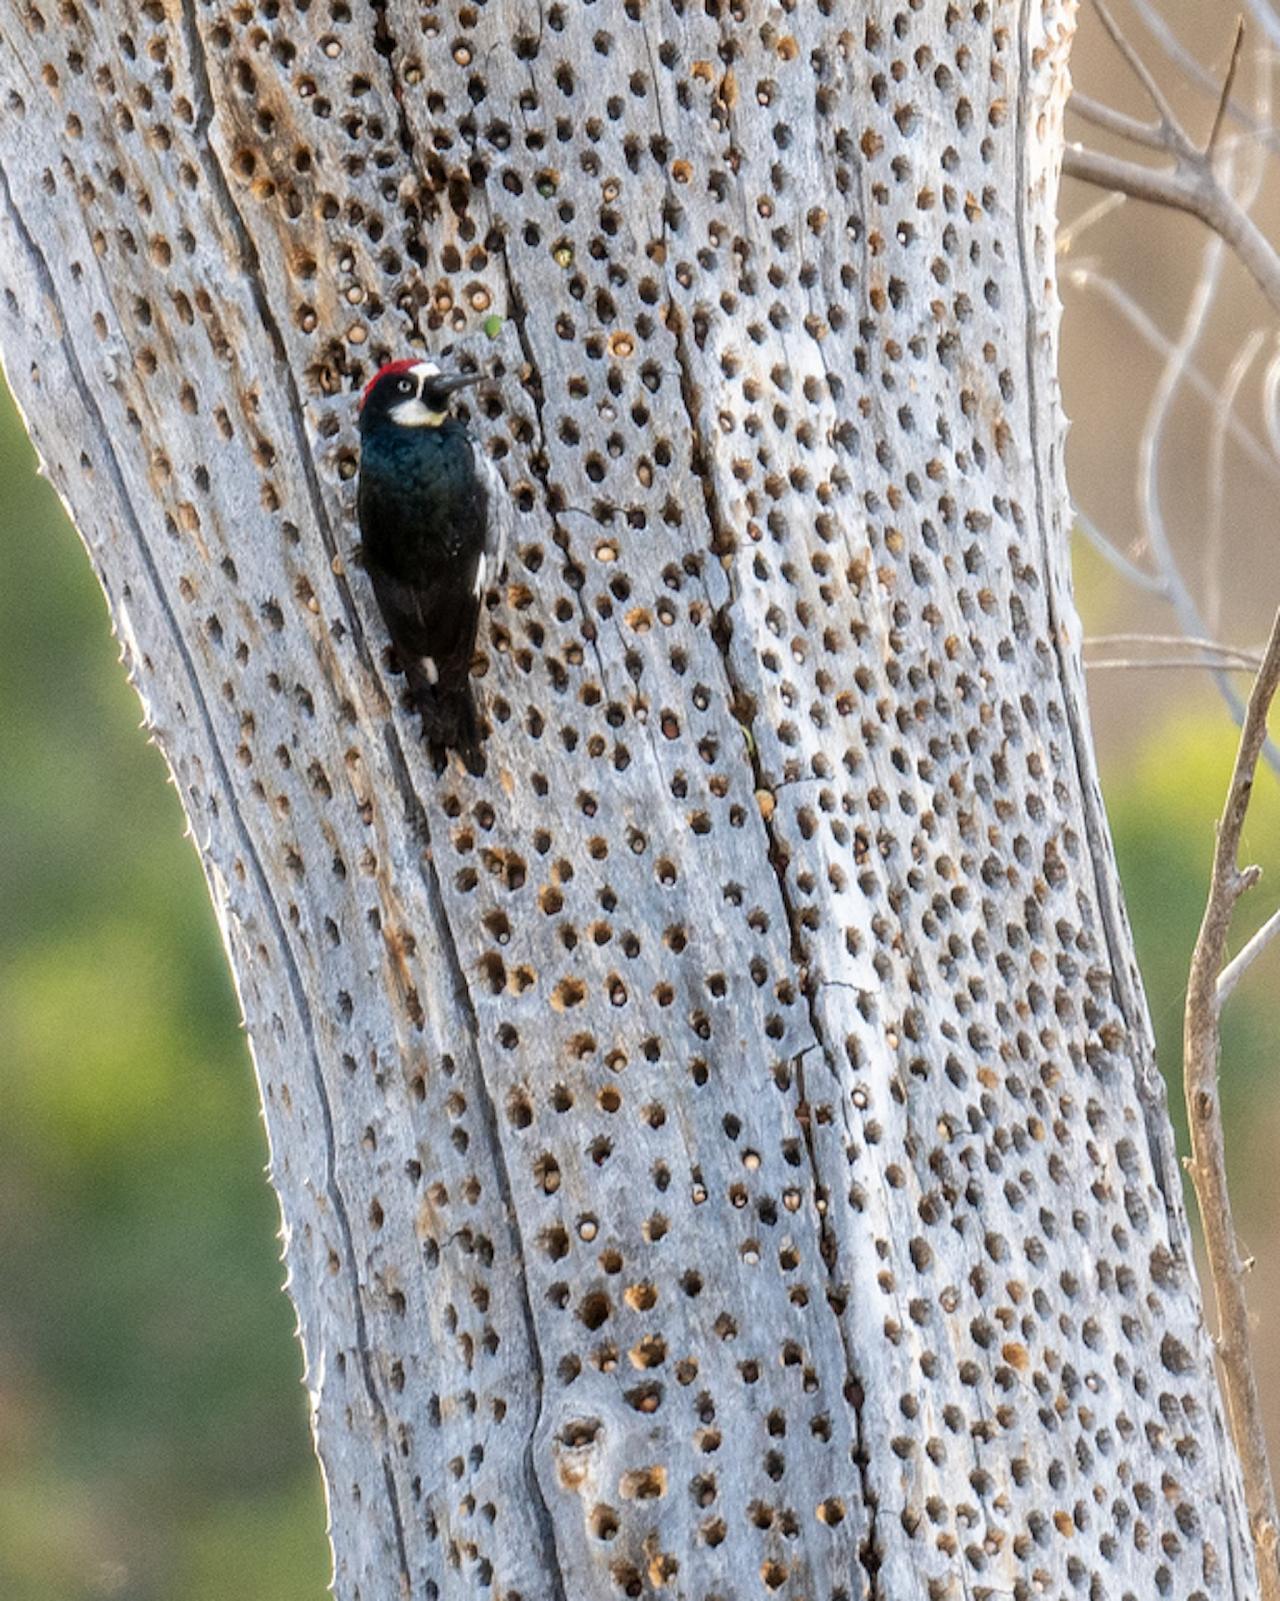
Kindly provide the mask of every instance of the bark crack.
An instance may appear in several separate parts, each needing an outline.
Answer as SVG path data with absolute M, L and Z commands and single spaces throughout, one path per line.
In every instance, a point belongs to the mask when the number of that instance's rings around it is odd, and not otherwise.
M 74 388 L 100 445 L 125 523 L 137 549 L 139 560 L 180 660 L 194 706 L 240 844 L 284 964 L 287 981 L 303 1036 L 324 1130 L 325 1152 L 324 1187 L 343 1241 L 362 1379 L 383 1447 L 389 1434 L 386 1409 L 377 1388 L 355 1261 L 354 1236 L 346 1203 L 336 1179 L 336 1148 L 331 1104 L 327 1093 L 313 1015 L 293 953 L 285 921 L 271 891 L 270 879 L 236 800 L 236 786 L 218 737 L 191 652 L 164 588 L 138 512 L 133 503 L 107 424 L 66 330 L 69 326 L 51 269 L 16 206 L 7 172 L 0 166 L 0 190 L 7 213 L 54 310 L 61 331 L 59 345 Z M 402 1513 L 389 1450 L 383 1449 L 382 1461 L 402 1583 L 411 1583 Z
M 828 1304 L 834 1316 L 845 1359 L 846 1376 L 844 1398 L 852 1413 L 855 1440 L 854 1465 L 860 1480 L 860 1494 L 868 1523 L 857 1553 L 867 1581 L 867 1601 L 882 1601 L 880 1574 L 883 1560 L 878 1525 L 878 1498 L 868 1476 L 869 1459 L 864 1436 L 864 1392 L 842 1306 L 844 1293 L 836 1278 L 838 1244 L 828 1213 L 830 1190 L 822 1179 L 806 1086 L 804 1058 L 817 1047 L 830 1073 L 833 1054 L 817 1002 L 818 986 L 809 974 L 800 934 L 801 925 L 786 882 L 788 854 L 769 819 L 762 817 L 768 860 L 788 922 L 792 957 L 806 1005 L 814 1043 L 792 1056 L 792 1066 L 797 1092 L 797 1115 L 812 1179 L 821 1258 L 828 1278 Z M 732 548 L 729 520 L 722 507 L 711 467 L 711 457 L 699 418 L 699 392 L 688 347 L 684 317 L 670 297 L 665 308 L 680 377 L 680 394 L 691 434 L 691 469 L 701 485 L 713 551 Z M 736 590 L 733 572 L 729 572 L 729 601 L 719 610 L 713 634 L 731 694 L 734 716 L 754 700 L 737 678 L 729 649 Z M 756 792 L 769 788 L 754 739 L 744 740 Z
M 544 414 L 544 394 L 540 370 L 527 329 L 527 307 L 515 283 L 504 235 L 501 245 L 501 257 L 507 292 L 507 302 L 523 358 L 530 369 L 532 380 L 529 390 L 539 434 L 540 448 L 530 462 L 531 469 L 539 483 L 552 525 L 554 542 L 567 556 L 569 552 L 569 533 L 560 521 L 554 504 L 549 475 L 547 439 Z M 587 608 L 582 583 L 571 584 L 582 621 L 583 636 L 593 652 L 603 689 L 608 693 L 608 678 L 599 647 L 598 629 Z
M 827 1211 L 830 1191 L 822 1181 L 806 1087 L 804 1059 L 815 1048 L 820 1049 L 829 1073 L 833 1057 L 817 1003 L 817 988 L 807 970 L 798 917 L 786 881 L 787 854 L 770 820 L 762 816 L 768 860 L 788 922 L 792 957 L 805 1001 L 813 1042 L 791 1059 L 797 1094 L 797 1114 L 813 1184 L 819 1234 L 819 1249 L 828 1280 L 828 1298 L 845 1358 L 846 1378 L 843 1396 L 852 1414 L 855 1445 L 853 1462 L 859 1478 L 860 1496 L 867 1517 L 866 1531 L 859 1545 L 858 1558 L 866 1577 L 867 1601 L 882 1601 L 880 1574 L 883 1561 L 878 1524 L 878 1498 L 868 1476 L 869 1462 L 864 1429 L 865 1390 L 858 1372 L 851 1337 L 835 1298 L 844 1296 L 835 1276 L 839 1248 Z M 691 434 L 691 470 L 702 488 L 712 554 L 731 553 L 736 547 L 731 522 L 721 504 L 712 469 L 712 451 L 699 419 L 699 396 L 683 313 L 668 293 L 666 312 L 680 379 L 680 396 Z M 737 589 L 735 572 L 726 571 L 729 598 L 717 613 L 712 635 L 720 654 L 735 717 L 754 706 L 754 697 L 740 682 L 733 666 L 730 646 Z M 768 787 L 754 737 L 744 740 L 756 792 Z M 662 218 L 662 239 L 666 241 L 667 207 L 672 198 L 669 183 Z M 646 29 L 646 45 L 653 66 L 652 44 Z M 665 132 L 659 100 L 659 130 Z
M 562 535 L 567 553 L 568 535 L 559 522 L 552 506 L 547 461 L 547 440 L 543 410 L 542 376 L 526 329 L 526 309 L 514 283 L 505 236 L 500 247 L 509 310 L 523 358 L 530 370 L 530 396 L 538 429 L 539 450 L 529 464 L 540 485 L 557 545 Z M 545 1527 L 557 1596 L 567 1601 L 567 1592 L 559 1560 L 553 1519 L 533 1458 L 533 1440 L 528 1445 L 528 1474 Z M 484 1113 L 491 1129 L 500 1184 L 511 1213 L 513 1228 L 521 1247 L 521 1262 L 526 1261 L 518 1210 L 511 1201 L 510 1182 L 496 1112 L 486 1089 Z M 545 1371 L 527 1281 L 524 1285 L 523 1307 L 537 1390 L 537 1412 L 540 1426 L 545 1395 Z M 580 585 L 575 588 L 584 634 L 594 653 L 603 686 L 608 687 L 594 624 L 588 616 Z
M 535 1518 L 542 1530 L 553 1594 L 557 1601 L 568 1601 L 552 1515 L 534 1460 L 534 1445 L 543 1410 L 545 1373 L 525 1267 L 527 1258 L 493 1095 L 486 1077 L 477 1014 L 431 848 L 431 836 L 425 805 L 413 782 L 404 750 L 394 726 L 387 724 L 385 745 L 405 801 L 407 818 L 424 845 L 422 856 L 423 879 L 456 996 L 465 1006 L 475 1055 L 478 1109 L 493 1151 L 499 1194 L 508 1217 L 519 1263 L 519 1302 L 535 1377 L 534 1429 L 525 1448 L 525 1466 Z M 394 58 L 399 45 L 390 25 L 388 0 L 369 0 L 374 17 L 375 50 L 385 60 L 391 93 L 397 105 L 399 144 L 415 174 L 423 176 Z M 514 317 L 522 350 L 535 376 L 534 405 L 545 455 L 545 440 L 538 375 L 523 327 L 523 308 Z M 504 240 L 502 254 L 511 305 L 517 307 Z M 545 472 L 540 477 L 546 492 Z
M 389 0 L 369 0 L 370 8 L 374 15 L 374 49 L 386 62 L 390 89 L 397 108 L 397 132 L 402 151 L 416 174 L 418 163 L 413 134 L 404 105 L 403 90 L 397 74 L 393 57 L 399 44 L 388 20 Z
M 534 1322 L 531 1299 L 523 1266 L 527 1261 L 518 1208 L 515 1202 L 495 1105 L 484 1070 L 477 1015 L 456 940 L 446 910 L 442 887 L 429 843 L 429 832 L 425 809 L 412 784 L 403 750 L 394 729 L 389 724 L 385 732 L 388 754 L 405 794 L 409 825 L 424 839 L 423 878 L 432 912 L 441 933 L 441 945 L 456 997 L 466 1008 L 476 1063 L 477 1107 L 492 1146 L 499 1193 L 515 1242 L 517 1259 L 521 1264 L 519 1301 L 537 1384 L 536 1418 L 541 1418 L 545 1371 Z M 552 1517 L 534 1464 L 532 1436 L 525 1450 L 526 1471 L 530 1482 L 531 1500 L 546 1541 L 550 1572 L 556 1601 L 567 1601 Z
M 208 179 L 234 235 L 251 296 L 277 362 L 277 373 L 286 391 L 288 415 L 298 461 L 314 522 L 329 563 L 358 659 L 386 696 L 351 588 L 341 568 L 341 556 L 307 432 L 303 400 L 280 323 L 270 305 L 259 253 L 210 137 L 216 109 L 206 52 L 195 13 L 195 0 L 182 0 L 181 24 L 186 38 L 197 113 L 193 137 Z

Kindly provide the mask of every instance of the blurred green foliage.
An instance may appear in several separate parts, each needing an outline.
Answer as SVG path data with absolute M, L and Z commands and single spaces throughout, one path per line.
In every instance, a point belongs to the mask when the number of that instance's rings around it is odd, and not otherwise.
M 1164 724 L 1150 731 L 1128 754 L 1113 761 L 1106 786 L 1109 817 L 1157 1039 L 1158 1057 L 1169 1087 L 1171 1112 L 1182 1152 L 1188 1148 L 1180 1078 L 1182 1011 L 1190 957 L 1204 908 L 1215 834 L 1235 756 L 1238 734 L 1223 704 L 1209 691 L 1199 691 Z M 1272 1171 L 1251 1173 L 1237 1161 L 1249 1122 L 1258 1110 L 1276 1105 L 1275 1070 L 1280 1031 L 1279 950 L 1275 945 L 1249 973 L 1224 1011 L 1222 1097 L 1237 1210 L 1271 1200 Z M 1280 781 L 1264 767 L 1260 771 L 1243 839 L 1243 860 L 1263 867 L 1262 885 L 1242 900 L 1233 927 L 1232 950 L 1238 949 L 1275 906 L 1280 885 Z
M 329 1580 L 323 1506 L 276 1238 L 277 1218 L 248 1052 L 205 888 L 164 763 L 139 730 L 139 706 L 120 669 L 97 584 L 5 395 L 0 425 L 0 482 L 4 482 L 4 583 L 0 587 L 0 905 L 0 1285 L 0 1596 L 9 1601 L 319 1601 Z
M 0 1449 L 0 1595 L 7 1601 L 311 1601 L 324 1595 L 328 1572 L 321 1499 L 275 1237 L 277 1222 L 247 1052 L 201 877 L 160 758 L 140 734 L 138 706 L 120 671 L 92 571 L 35 464 L 20 424 L 7 406 L 0 420 L 0 479 L 6 484 L 4 582 L 0 589 L 0 694 L 5 730 L 0 795 L 0 1089 Z M 1177 1076 L 1182 986 L 1202 906 L 1213 832 L 1233 753 L 1235 733 L 1211 693 L 1169 696 L 1188 709 L 1111 760 L 1107 787 L 1116 843 L 1166 1070 Z M 1265 1093 L 1280 1025 L 1273 959 L 1232 1004 L 1226 1036 L 1226 1104 L 1237 1128 Z M 1251 852 L 1280 881 L 1280 789 L 1264 779 L 1248 833 Z M 1086 608 L 1107 604 L 1097 573 L 1083 585 Z M 1250 913 L 1258 921 L 1269 901 L 1259 892 Z

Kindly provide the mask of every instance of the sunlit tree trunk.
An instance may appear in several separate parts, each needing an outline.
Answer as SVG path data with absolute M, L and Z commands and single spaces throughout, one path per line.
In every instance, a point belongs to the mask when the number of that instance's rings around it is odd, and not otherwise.
M 179 787 L 232 960 L 257 1065 L 330 1514 L 340 1598 L 680 1598 L 1248 1597 L 1255 1586 L 1181 1209 L 1178 1174 L 1094 771 L 1067 570 L 1052 241 L 1072 3 L 701 0 L 415 3 L 2 0 L 0 319 L 8 377 L 100 574 L 129 671 Z M 481 627 L 488 771 L 435 775 L 384 659 L 385 636 L 354 554 L 355 392 L 380 361 L 421 345 L 487 366 L 475 422 L 511 487 L 519 526 L 505 590 Z

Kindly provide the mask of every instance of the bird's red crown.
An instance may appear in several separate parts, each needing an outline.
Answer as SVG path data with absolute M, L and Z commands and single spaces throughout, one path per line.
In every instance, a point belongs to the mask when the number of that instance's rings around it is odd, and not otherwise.
M 397 360 L 381 367 L 366 384 L 361 393 L 357 408 L 357 413 L 362 409 L 374 387 L 386 376 L 405 372 L 422 363 L 426 359 L 420 355 Z

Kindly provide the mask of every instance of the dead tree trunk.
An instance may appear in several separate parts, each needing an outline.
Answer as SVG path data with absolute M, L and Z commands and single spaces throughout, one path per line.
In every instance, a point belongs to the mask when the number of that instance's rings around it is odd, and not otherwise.
M 1180 1206 L 1179 1181 L 1093 766 L 1070 597 L 1055 366 L 1054 205 L 1072 1 L 481 0 L 435 6 L 403 0 L 3 0 L 3 341 L 9 377 L 100 574 L 131 675 L 181 791 L 235 969 L 259 1075 L 329 1502 L 340 1598 L 606 1598 L 1246 1597 L 1255 1585 Z M 521 525 L 504 599 L 484 628 L 488 773 L 434 776 L 382 661 L 384 636 L 353 554 L 354 389 L 412 337 L 467 349 L 499 379 L 478 423 L 512 486 Z

